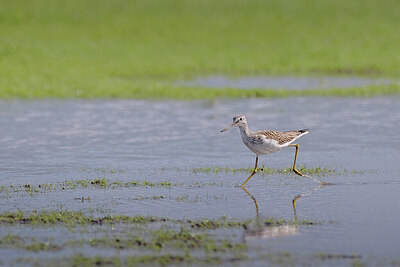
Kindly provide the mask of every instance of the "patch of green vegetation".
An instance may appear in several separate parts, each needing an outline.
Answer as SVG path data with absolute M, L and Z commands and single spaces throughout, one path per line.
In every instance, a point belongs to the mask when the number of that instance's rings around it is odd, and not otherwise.
M 102 178 L 98 178 L 91 181 L 90 180 L 90 184 L 95 185 L 99 185 L 101 187 L 106 187 L 108 185 L 109 179 L 107 179 L 104 177 Z
M 122 188 L 139 187 L 164 187 L 169 188 L 173 186 L 182 186 L 186 184 L 182 183 L 174 183 L 168 180 L 157 182 L 146 180 L 134 180 L 126 181 L 114 180 L 104 177 L 100 177 L 96 178 L 92 178 L 79 180 L 66 180 L 60 183 L 54 184 L 41 184 L 35 185 L 31 184 L 13 185 L 0 185 L 0 196 L 9 198 L 12 197 L 12 193 L 26 193 L 30 196 L 34 196 L 39 193 L 44 193 L 59 190 L 71 190 L 79 188 L 108 189 Z M 346 170 L 348 169 L 339 170 L 335 168 L 321 167 L 308 168 L 304 166 L 298 167 L 299 171 L 307 175 L 323 177 L 346 175 L 361 175 L 367 173 L 377 174 L 379 172 L 375 169 L 369 170 Z M 185 169 L 174 168 L 174 171 L 189 171 L 193 173 L 204 173 L 209 174 L 228 173 L 226 174 L 243 172 L 252 173 L 253 167 L 243 168 L 215 167 L 201 167 L 199 168 L 194 168 L 189 170 Z M 263 165 L 257 169 L 257 173 L 261 173 L 263 175 L 280 175 L 293 174 L 292 168 L 284 168 L 280 169 L 268 168 Z M 196 182 L 186 185 L 192 187 L 217 186 L 223 186 L 223 181 L 213 182 Z M 177 196 L 175 201 L 187 201 L 188 196 Z M 81 200 L 90 200 L 90 197 L 82 197 Z M 162 195 L 157 199 L 162 199 Z
M 140 237 L 128 235 L 127 237 L 109 237 L 97 238 L 91 239 L 87 241 L 92 247 L 105 247 L 110 248 L 110 247 L 118 249 L 138 248 L 140 247 L 147 248 L 151 247 L 151 242 L 147 241 Z
M 19 236 L 9 234 L 0 238 L 0 248 L 13 248 L 24 249 L 28 251 L 36 252 L 43 251 L 57 251 L 62 249 L 62 247 L 48 242 L 36 242 L 35 240 L 31 240 L 28 245 L 25 239 Z
M 0 248 L 10 247 L 19 247 L 22 242 L 23 242 L 23 238 L 20 237 L 15 235 L 10 234 L 3 236 L 0 240 Z
M 72 98 L 128 98 L 143 99 L 166 100 L 172 99 L 183 100 L 195 100 L 206 99 L 210 100 L 224 98 L 236 99 L 249 98 L 276 98 L 299 97 L 309 96 L 312 97 L 373 97 L 389 95 L 400 95 L 400 84 L 390 84 L 388 85 L 370 86 L 364 87 L 340 88 L 324 89 L 296 90 L 254 89 L 247 89 L 225 88 L 217 89 L 213 88 L 175 87 L 171 85 L 157 86 L 151 86 L 151 88 L 144 86 L 130 90 L 128 89 L 116 88 L 111 91 L 107 89 L 101 90 L 88 90 L 86 95 L 79 94 L 77 95 L 67 93 L 57 94 L 57 89 L 50 93 L 45 93 L 41 91 L 36 92 L 32 90 L 16 95 L 13 93 L 5 91 L 0 91 L 0 98 L 6 99 L 15 98 Z
M 114 174 L 119 173 L 123 173 L 126 171 L 122 169 L 111 168 L 113 169 L 99 168 L 82 168 L 82 172 L 85 173 L 103 173 L 104 176 L 108 173 Z
M 226 228 L 237 227 L 241 227 L 246 228 L 251 224 L 251 220 L 243 220 L 239 221 L 233 220 L 229 220 L 225 218 L 221 218 L 221 219 L 217 221 L 215 220 L 204 219 L 198 220 L 188 220 L 189 225 L 193 228 L 208 229 Z
M 153 236 L 152 247 L 157 250 L 168 247 L 178 249 L 182 249 L 186 251 L 193 249 L 204 249 L 206 253 L 213 252 L 225 252 L 229 246 L 229 248 L 243 247 L 243 244 L 238 245 L 234 244 L 227 240 L 223 240 L 219 245 L 214 239 L 209 237 L 209 235 L 202 233 L 193 233 L 189 232 L 186 228 L 182 227 L 180 231 L 172 230 L 158 230 L 153 232 Z M 228 247 L 225 243 L 229 243 Z
M 175 199 L 176 201 L 181 202 L 185 202 L 187 201 L 189 196 L 187 195 L 179 195 L 181 196 L 176 196 Z
M 339 254 L 325 253 L 321 252 L 316 254 L 315 253 L 314 257 L 323 260 L 341 259 L 361 259 L 362 257 L 361 255 L 357 254 Z
M 395 266 L 400 266 L 400 258 L 396 259 L 393 259 L 389 261 L 390 265 Z
M 348 169 L 339 170 L 335 168 L 324 167 L 320 167 L 308 168 L 304 166 L 301 166 L 297 169 L 304 174 L 315 176 L 335 176 L 353 174 L 353 175 L 358 174 L 363 174 L 369 172 L 376 172 L 376 170 L 367 171 L 365 170 L 346 170 Z M 212 173 L 217 174 L 222 172 L 227 173 L 233 173 L 246 172 L 251 173 L 254 169 L 253 167 L 243 168 L 216 167 L 202 167 L 200 168 L 195 168 L 191 170 L 194 173 Z M 286 174 L 290 174 L 294 173 L 292 168 L 286 168 L 280 169 L 268 168 L 263 165 L 263 166 L 257 168 L 257 173 L 260 173 L 264 175 L 274 175 L 279 174 L 281 175 Z
M 78 225 L 97 224 L 101 224 L 106 223 L 110 224 L 115 223 L 144 223 L 158 221 L 164 221 L 165 219 L 153 217 L 148 217 L 138 216 L 132 217 L 120 215 L 100 217 L 101 218 L 94 218 L 90 216 L 86 216 L 83 212 L 79 211 L 70 211 L 66 210 L 54 211 L 43 211 L 38 213 L 35 209 L 30 214 L 24 215 L 22 211 L 12 212 L 7 212 L 0 214 L 0 224 L 24 224 L 43 225 L 64 224 L 70 226 Z
M 187 99 L 217 98 L 224 97 L 238 98 L 251 97 L 280 97 L 298 95 L 341 96 L 365 96 L 400 93 L 400 85 L 371 86 L 364 88 L 321 90 L 310 90 L 299 92 L 289 92 L 281 90 L 254 90 L 185 88 L 175 85 L 174 81 L 190 78 L 197 75 L 223 74 L 230 75 L 263 75 L 290 74 L 295 75 L 324 74 L 400 76 L 400 56 L 398 52 L 399 35 L 393 29 L 400 28 L 399 6 L 395 0 L 380 1 L 312 0 L 305 3 L 300 1 L 224 0 L 217 1 L 173 0 L 106 1 L 100 0 L 54 2 L 50 0 L 4 1 L 0 10 L 2 39 L 0 37 L 0 98 L 69 98 L 73 97 Z
M 29 245 L 25 245 L 24 249 L 30 251 L 34 252 L 47 251 L 57 251 L 63 249 L 59 246 L 54 244 L 38 242 Z
M 293 253 L 287 252 L 278 252 L 274 253 L 269 253 L 267 256 L 268 260 L 273 266 L 277 265 L 278 266 L 295 266 L 298 259 L 297 258 Z
M 6 212 L 0 215 L 0 223 L 5 224 L 39 224 L 43 225 L 49 224 L 62 223 L 68 225 L 90 223 L 88 222 L 92 220 L 81 212 L 76 212 L 64 210 L 60 211 L 49 211 L 51 212 L 44 211 L 39 213 L 35 210 L 28 215 L 24 215 L 22 211 L 12 212 Z
M 283 219 L 267 218 L 259 218 L 255 221 L 251 220 L 233 220 L 223 217 L 218 220 L 201 219 L 197 220 L 187 220 L 187 222 L 192 228 L 207 229 L 235 228 L 241 228 L 248 229 L 252 224 L 256 224 L 259 227 L 272 227 L 284 225 L 310 225 L 319 224 L 322 222 L 317 222 L 310 220 L 299 220 L 287 221 Z
M 160 255 L 147 255 L 129 256 L 121 259 L 120 257 L 107 257 L 101 256 L 89 257 L 79 254 L 75 254 L 71 257 L 65 258 L 59 261 L 68 266 L 135 266 L 149 266 L 147 265 L 156 266 L 181 265 L 200 264 L 208 264 L 213 265 L 222 263 L 226 259 L 218 258 L 197 258 L 193 256 L 188 254 L 182 255 L 166 254 Z M 45 263 L 46 266 L 52 266 L 57 263 L 50 261 Z
M 170 181 L 152 182 L 147 180 L 141 181 L 134 180 L 128 181 L 121 181 L 115 180 L 113 181 L 105 177 L 100 177 L 92 179 L 72 180 L 65 180 L 64 182 L 56 184 L 43 184 L 35 185 L 31 184 L 17 185 L 8 185 L 10 186 L 2 185 L 0 187 L 0 194 L 4 194 L 10 197 L 12 193 L 19 192 L 23 192 L 27 193 L 32 196 L 38 193 L 42 193 L 47 192 L 58 190 L 72 190 L 78 188 L 103 188 L 101 189 L 109 188 L 113 189 L 118 188 L 141 187 L 165 187 L 169 188 L 173 186 L 177 186 L 177 184 Z
M 126 264 L 129 266 L 152 264 L 157 264 L 155 265 L 163 266 L 175 264 L 189 264 L 195 261 L 195 260 L 192 256 L 188 255 L 181 256 L 171 255 L 162 255 L 158 256 L 152 255 L 146 255 L 144 256 L 134 257 L 130 257 L 126 259 Z
M 221 264 L 226 265 L 252 265 L 259 263 L 268 266 L 325 266 L 326 263 L 317 261 L 312 255 L 300 255 L 294 252 L 281 251 L 279 252 L 271 252 L 267 254 L 263 254 L 262 258 L 233 257 L 229 255 L 221 255 L 215 254 L 212 256 L 201 257 L 186 253 L 144 253 L 134 256 L 89 256 L 79 253 L 74 254 L 68 257 L 47 259 L 25 258 L 20 258 L 17 263 L 32 264 L 35 266 L 178 266 L 182 265 L 187 266 L 216 266 Z M 389 266 L 391 263 L 385 260 L 377 260 L 370 257 L 370 261 L 366 262 L 362 262 L 358 259 L 349 262 L 347 258 L 333 258 L 335 265 L 346 266 Z
M 162 218 L 151 216 L 141 216 L 109 215 L 102 217 L 94 217 L 85 215 L 83 212 L 79 211 L 60 210 L 52 211 L 44 211 L 38 212 L 35 210 L 29 214 L 25 214 L 21 211 L 13 212 L 5 212 L 0 214 L 0 224 L 12 225 L 19 224 L 46 225 L 62 224 L 70 226 L 79 225 L 90 225 L 113 224 L 119 223 L 122 224 L 145 224 L 157 222 L 170 222 L 184 224 L 188 224 L 189 228 L 208 229 L 230 228 L 241 227 L 245 228 L 249 226 L 251 222 L 250 220 L 240 220 L 230 219 L 223 217 L 217 220 L 202 219 L 196 220 L 187 219 L 185 220 L 179 220 L 167 218 Z M 311 225 L 317 223 L 310 220 L 304 220 L 286 221 L 282 219 L 265 218 L 263 219 L 258 219 L 256 223 L 268 226 L 273 226 L 287 224 L 294 224 Z
M 197 233 L 190 229 L 190 231 L 183 227 L 179 230 L 166 229 L 162 229 L 152 230 L 147 228 L 144 237 L 136 236 L 129 234 L 121 236 L 105 236 L 100 238 L 96 238 L 77 240 L 70 240 L 63 244 L 56 244 L 52 242 L 39 242 L 34 239 L 28 240 L 19 236 L 7 235 L 0 239 L 0 248 L 15 248 L 22 249 L 33 252 L 48 251 L 56 251 L 70 247 L 82 246 L 87 244 L 92 247 L 99 248 L 109 248 L 121 250 L 124 249 L 136 250 L 141 249 L 151 250 L 154 252 L 171 251 L 183 251 L 188 254 L 195 250 L 202 250 L 206 253 L 225 252 L 240 254 L 240 251 L 248 250 L 246 244 L 241 241 L 235 242 L 228 239 L 221 239 L 205 232 Z
M 147 196 L 143 196 L 139 195 L 139 196 L 133 198 L 132 200 L 138 201 L 149 200 L 162 200 L 166 198 L 168 198 L 161 195 Z
M 171 187 L 172 185 L 173 184 L 169 181 L 163 181 L 158 184 L 161 186 Z
M 362 267 L 367 266 L 367 263 L 360 260 L 360 259 L 356 259 L 351 262 L 351 263 L 353 267 Z

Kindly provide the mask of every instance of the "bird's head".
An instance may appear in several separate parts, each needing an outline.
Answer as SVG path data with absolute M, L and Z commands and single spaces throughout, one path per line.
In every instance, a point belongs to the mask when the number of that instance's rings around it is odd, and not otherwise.
M 232 123 L 222 130 L 219 132 L 223 132 L 228 130 L 232 127 L 236 127 L 235 126 L 239 127 L 247 125 L 246 117 L 243 115 L 238 115 L 234 117 L 233 116 L 233 121 Z

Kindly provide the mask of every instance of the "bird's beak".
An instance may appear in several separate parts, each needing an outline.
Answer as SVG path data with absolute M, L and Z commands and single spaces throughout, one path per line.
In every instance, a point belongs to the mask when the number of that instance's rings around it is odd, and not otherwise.
M 227 127 L 220 131 L 220 132 L 224 132 L 228 130 L 232 127 L 236 125 L 233 123 L 227 126 Z

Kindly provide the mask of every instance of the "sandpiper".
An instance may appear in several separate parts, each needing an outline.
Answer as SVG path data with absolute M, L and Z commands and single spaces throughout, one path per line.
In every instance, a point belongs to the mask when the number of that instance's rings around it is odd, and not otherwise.
M 296 169 L 296 163 L 299 146 L 298 144 L 292 144 L 295 140 L 308 133 L 309 133 L 308 129 L 304 129 L 296 131 L 286 131 L 284 132 L 268 130 L 264 130 L 253 132 L 249 129 L 245 115 L 238 115 L 233 118 L 233 122 L 221 131 L 219 132 L 223 132 L 233 127 L 239 127 L 243 143 L 254 153 L 256 154 L 256 158 L 254 170 L 250 176 L 247 179 L 241 186 L 243 188 L 253 175 L 257 172 L 258 156 L 271 153 L 278 151 L 283 148 L 290 146 L 296 147 L 293 167 L 293 171 L 297 174 L 301 176 L 306 176 Z M 326 184 L 309 176 L 307 176 L 323 184 Z

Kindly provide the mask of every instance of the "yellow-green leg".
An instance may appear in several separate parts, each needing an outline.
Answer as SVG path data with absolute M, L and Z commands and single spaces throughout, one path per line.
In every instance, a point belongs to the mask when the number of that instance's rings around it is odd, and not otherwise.
M 301 172 L 296 169 L 297 153 L 298 155 L 299 145 L 297 144 L 292 144 L 288 146 L 292 146 L 296 147 L 294 162 L 293 167 L 293 171 L 297 174 L 301 176 L 303 176 L 308 177 L 317 182 L 321 183 L 323 185 L 330 185 L 333 183 L 327 183 L 319 180 L 308 175 L 305 175 L 301 173 Z
M 258 156 L 256 156 L 255 166 L 253 171 L 252 173 L 247 179 L 241 186 L 243 188 L 245 185 L 256 172 L 257 170 Z
M 304 176 L 301 172 L 296 169 L 297 153 L 298 155 L 299 145 L 297 144 L 292 144 L 288 146 L 294 146 L 296 148 L 294 162 L 293 167 L 293 171 L 297 174 L 301 176 Z

